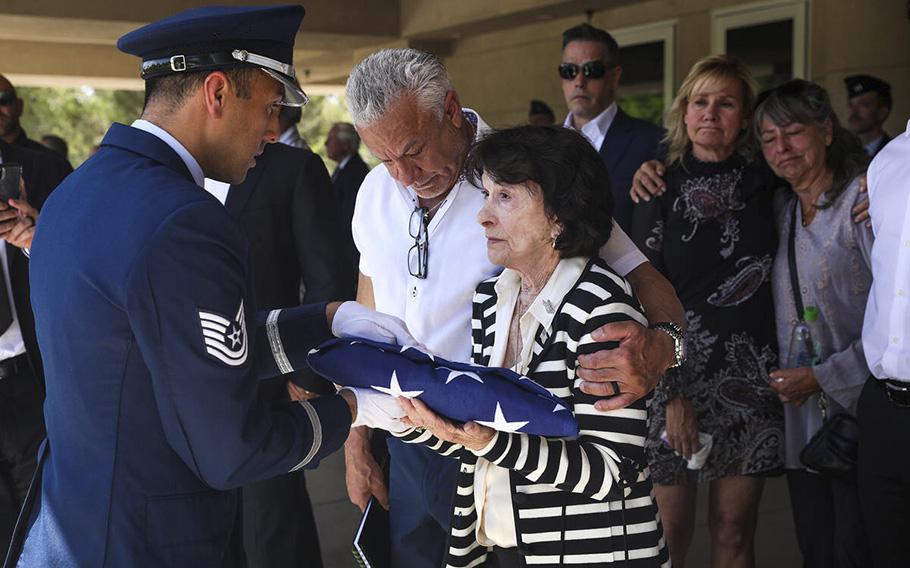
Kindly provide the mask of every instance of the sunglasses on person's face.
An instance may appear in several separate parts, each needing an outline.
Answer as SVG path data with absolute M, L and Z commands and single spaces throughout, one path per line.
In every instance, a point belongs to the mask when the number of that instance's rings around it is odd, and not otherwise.
M 15 92 L 11 91 L 0 91 L 0 106 L 6 106 L 11 104 L 16 101 L 16 97 Z
M 594 60 L 585 63 L 580 66 L 573 63 L 561 63 L 558 68 L 559 76 L 564 80 L 572 80 L 580 73 L 587 79 L 599 79 L 604 77 L 609 68 L 601 61 Z

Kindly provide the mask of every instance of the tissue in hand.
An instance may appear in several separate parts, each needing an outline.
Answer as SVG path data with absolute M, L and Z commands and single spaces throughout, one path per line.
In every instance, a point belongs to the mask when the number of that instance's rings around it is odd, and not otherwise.
M 699 450 L 691 456 L 687 462 L 687 468 L 691 470 L 698 470 L 703 467 L 713 446 L 713 437 L 709 434 L 700 431 L 698 434 L 699 442 Z M 660 439 L 665 443 L 669 442 L 668 441 L 666 430 L 661 433 Z M 677 456 L 680 453 L 676 452 Z

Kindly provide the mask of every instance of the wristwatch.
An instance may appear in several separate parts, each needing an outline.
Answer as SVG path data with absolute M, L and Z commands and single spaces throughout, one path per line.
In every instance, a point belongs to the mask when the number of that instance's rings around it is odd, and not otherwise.
M 679 368 L 686 360 L 686 352 L 684 336 L 682 329 L 676 323 L 670 322 L 658 322 L 651 325 L 650 329 L 662 331 L 671 337 L 674 343 L 674 351 L 675 361 L 668 369 Z

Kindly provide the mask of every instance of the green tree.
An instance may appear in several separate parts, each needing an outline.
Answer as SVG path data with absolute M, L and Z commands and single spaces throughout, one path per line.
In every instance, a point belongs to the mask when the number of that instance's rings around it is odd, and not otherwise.
M 144 94 L 140 91 L 94 89 L 88 86 L 79 88 L 55 88 L 19 87 L 18 94 L 26 103 L 21 123 L 32 138 L 37 139 L 46 134 L 55 134 L 68 142 L 71 162 L 77 167 L 90 155 L 92 150 L 100 141 L 112 122 L 130 123 L 140 116 L 143 104 Z M 351 121 L 343 96 L 312 96 L 310 103 L 303 109 L 302 118 L 298 127 L 302 136 L 316 153 L 322 157 L 330 171 L 336 166 L 325 155 L 324 141 L 332 124 L 341 121 Z M 371 164 L 377 163 L 362 146 L 361 153 Z
M 330 95 L 326 96 L 314 96 L 303 109 L 301 121 L 298 126 L 301 135 L 307 142 L 313 151 L 322 157 L 330 172 L 336 165 L 326 156 L 324 142 L 333 123 L 340 122 L 350 122 L 351 118 L 349 114 L 344 96 Z M 362 144 L 359 152 L 361 156 L 371 167 L 379 163 Z
M 74 166 L 81 164 L 90 154 L 94 146 L 98 144 L 112 122 L 123 122 L 128 124 L 140 114 L 143 101 L 143 92 L 93 89 L 89 87 L 73 88 L 38 88 L 20 87 L 17 92 L 25 102 L 25 109 L 22 119 L 23 126 L 32 138 L 37 139 L 46 134 L 54 134 L 63 138 L 69 145 L 70 159 Z

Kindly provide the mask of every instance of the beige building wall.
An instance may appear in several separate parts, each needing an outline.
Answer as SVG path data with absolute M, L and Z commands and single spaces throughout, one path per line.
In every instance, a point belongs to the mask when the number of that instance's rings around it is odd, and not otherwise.
M 892 84 L 895 103 L 887 128 L 892 133 L 903 131 L 910 114 L 910 25 L 906 0 L 809 0 L 806 4 L 808 77 L 829 89 L 835 108 L 845 113 L 847 99 L 842 77 L 855 73 L 867 73 L 879 76 Z M 501 31 L 466 37 L 455 41 L 451 53 L 444 58 L 464 105 L 476 109 L 493 126 L 501 127 L 525 122 L 529 100 L 535 98 L 546 101 L 561 120 L 567 112 L 556 68 L 560 63 L 561 31 L 586 20 L 583 13 L 575 17 L 554 19 Z M 591 24 L 612 31 L 645 25 L 658 21 L 676 21 L 676 34 L 674 79 L 677 86 L 694 62 L 711 52 L 712 11 L 747 6 L 756 2 L 737 0 L 652 0 L 595 11 Z

